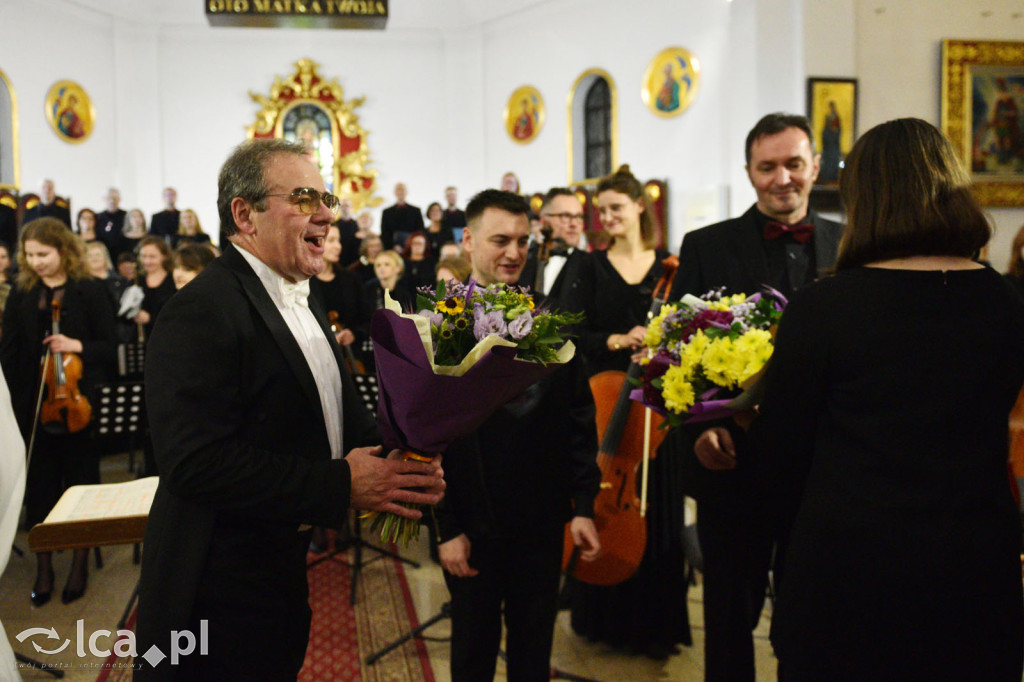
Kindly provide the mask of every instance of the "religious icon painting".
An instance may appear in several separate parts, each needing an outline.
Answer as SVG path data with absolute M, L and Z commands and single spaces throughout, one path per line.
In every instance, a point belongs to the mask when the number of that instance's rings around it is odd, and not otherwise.
M 668 118 L 680 115 L 692 104 L 697 94 L 700 82 L 700 69 L 699 60 L 689 50 L 679 47 L 671 47 L 660 52 L 653 58 L 644 74 L 641 92 L 642 100 L 651 112 L 660 117 Z
M 80 85 L 70 80 L 62 80 L 54 84 L 45 97 L 45 109 L 48 122 L 57 136 L 66 142 L 76 144 L 84 142 L 92 133 L 95 121 L 95 112 L 90 97 Z
M 856 138 L 857 116 L 857 80 L 844 78 L 824 78 L 812 77 L 807 80 L 807 115 L 812 128 L 814 145 L 820 154 L 820 170 L 816 185 L 838 185 L 839 175 L 846 156 L 852 148 Z
M 515 90 L 509 98 L 503 113 L 505 129 L 512 140 L 520 144 L 526 144 L 533 141 L 538 135 L 545 122 L 546 111 L 543 99 L 538 90 L 531 86 L 521 86 Z

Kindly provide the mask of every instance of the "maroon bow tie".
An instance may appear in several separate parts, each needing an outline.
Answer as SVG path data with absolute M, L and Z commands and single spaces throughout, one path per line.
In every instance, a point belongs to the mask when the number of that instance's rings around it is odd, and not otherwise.
M 787 234 L 791 235 L 796 242 L 803 244 L 809 243 L 813 237 L 814 229 L 813 224 L 808 223 L 804 223 L 793 225 L 788 225 L 775 221 L 768 221 L 765 225 L 763 234 L 764 240 L 772 240 L 777 239 Z

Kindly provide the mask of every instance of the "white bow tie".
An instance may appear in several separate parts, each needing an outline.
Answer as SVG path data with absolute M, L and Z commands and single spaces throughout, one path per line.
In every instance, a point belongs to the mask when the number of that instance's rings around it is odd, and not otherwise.
M 299 306 L 308 308 L 309 280 L 304 280 L 297 283 L 290 283 L 282 278 L 278 280 L 280 285 L 280 294 L 284 306 L 289 307 Z

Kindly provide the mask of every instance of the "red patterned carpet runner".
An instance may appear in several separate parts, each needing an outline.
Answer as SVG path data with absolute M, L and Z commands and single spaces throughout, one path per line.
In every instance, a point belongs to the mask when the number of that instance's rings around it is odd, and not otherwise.
M 409 641 L 368 667 L 361 663 L 366 657 L 415 628 L 418 623 L 405 575 L 399 562 L 387 557 L 378 559 L 372 550 L 364 550 L 364 564 L 359 582 L 356 606 L 350 605 L 351 572 L 345 562 L 351 555 L 342 554 L 311 568 L 308 574 L 311 607 L 313 612 L 309 644 L 304 664 L 298 679 L 302 682 L 435 682 L 426 648 L 421 640 Z M 120 667 L 102 671 L 96 682 L 124 682 L 131 679 L 131 671 Z M 112 655 L 107 664 L 127 663 Z M 134 628 L 134 612 L 128 626 Z M 310 554 L 310 561 L 318 556 Z

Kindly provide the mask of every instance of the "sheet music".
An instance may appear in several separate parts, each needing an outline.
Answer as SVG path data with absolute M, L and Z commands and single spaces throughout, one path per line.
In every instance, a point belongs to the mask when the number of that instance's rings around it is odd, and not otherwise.
M 45 519 L 44 523 L 53 523 L 148 515 L 158 483 L 158 477 L 154 476 L 122 483 L 73 486 L 67 490 Z

